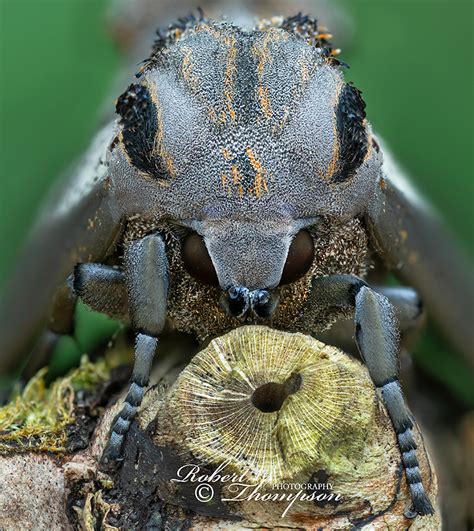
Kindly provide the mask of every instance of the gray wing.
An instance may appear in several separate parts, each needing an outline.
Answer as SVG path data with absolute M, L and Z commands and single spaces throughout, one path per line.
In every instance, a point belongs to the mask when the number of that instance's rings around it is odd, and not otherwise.
M 114 126 L 111 122 L 99 132 L 84 155 L 74 167 L 67 182 L 50 198 L 38 222 L 32 231 L 15 266 L 0 300 L 0 374 L 4 374 L 19 367 L 28 353 L 50 310 L 54 293 L 78 262 L 93 261 L 104 258 L 113 244 L 120 223 L 110 200 L 108 170 L 106 160 L 106 153 L 114 134 Z
M 383 175 L 380 179 L 376 194 L 368 209 L 367 222 L 374 246 L 391 270 L 403 280 L 413 286 L 420 294 L 430 316 L 434 319 L 451 344 L 459 351 L 470 364 L 474 366 L 474 328 L 472 324 L 474 305 L 474 281 L 472 271 L 469 267 L 467 257 L 433 210 L 421 199 L 399 167 L 395 163 L 386 146 L 381 143 L 384 155 Z

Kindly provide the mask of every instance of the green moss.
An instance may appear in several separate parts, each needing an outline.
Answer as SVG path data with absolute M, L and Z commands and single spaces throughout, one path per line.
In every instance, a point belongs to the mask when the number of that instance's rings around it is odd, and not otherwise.
M 75 410 L 76 394 L 79 390 L 84 393 L 92 395 L 99 392 L 104 383 L 110 380 L 111 370 L 129 361 L 129 350 L 121 344 L 107 351 L 106 356 L 93 363 L 89 359 L 87 355 L 82 356 L 80 366 L 70 371 L 66 376 L 57 379 L 48 387 L 46 383 L 47 368 L 41 369 L 28 383 L 21 394 L 16 396 L 5 406 L 0 409 L 0 453 L 15 451 L 24 451 L 30 449 L 60 453 L 66 450 L 68 426 L 75 423 L 76 419 Z

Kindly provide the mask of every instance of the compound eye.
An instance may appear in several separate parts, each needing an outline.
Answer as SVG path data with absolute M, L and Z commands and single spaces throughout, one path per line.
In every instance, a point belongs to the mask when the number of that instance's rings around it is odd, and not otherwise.
M 280 282 L 280 285 L 288 284 L 294 282 L 302 277 L 307 273 L 311 266 L 314 258 L 314 242 L 312 237 L 307 230 L 301 230 L 295 236 L 289 248 L 287 259 L 285 264 Z
M 213 286 L 219 286 L 218 278 L 213 264 L 205 244 L 201 236 L 196 233 L 191 233 L 186 236 L 182 244 L 182 251 L 181 249 L 183 263 L 185 268 L 190 275 L 200 282 Z

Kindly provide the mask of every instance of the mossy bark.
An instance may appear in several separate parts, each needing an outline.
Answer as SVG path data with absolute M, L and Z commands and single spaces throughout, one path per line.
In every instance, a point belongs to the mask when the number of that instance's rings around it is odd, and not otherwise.
M 91 365 L 83 364 L 89 375 L 85 391 L 74 385 L 74 400 L 68 393 L 70 424 L 62 425 L 52 442 L 63 441 L 48 451 L 44 438 L 32 438 L 28 445 L 9 445 L 0 458 L 0 528 L 5 529 L 233 529 L 258 528 L 337 529 L 367 528 L 376 529 L 440 529 L 439 511 L 432 517 L 408 519 L 405 514 L 411 503 L 393 428 L 364 367 L 343 353 L 300 334 L 287 334 L 260 327 L 245 327 L 214 340 L 189 363 L 190 345 L 173 341 L 161 351 L 147 395 L 127 438 L 123 464 L 114 472 L 101 471 L 99 461 L 113 417 L 120 407 L 120 400 L 101 408 L 109 393 L 104 380 L 112 376 L 126 390 L 123 377 L 105 372 L 91 384 Z M 423 480 L 432 501 L 436 506 L 437 480 L 418 428 L 414 429 Z M 70 438 L 79 432 L 87 439 L 82 446 L 67 444 Z M 96 404 L 90 411 L 83 407 L 78 417 L 78 404 Z M 117 346 L 107 353 L 107 359 L 116 355 Z M 81 433 L 82 422 L 89 428 Z M 81 381 L 77 372 L 73 382 Z

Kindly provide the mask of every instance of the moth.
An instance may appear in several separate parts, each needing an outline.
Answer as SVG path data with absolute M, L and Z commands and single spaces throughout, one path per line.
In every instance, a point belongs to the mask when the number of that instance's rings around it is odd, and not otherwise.
M 471 289 L 456 248 L 434 215 L 415 193 L 369 125 L 361 92 L 343 79 L 343 65 L 316 20 L 300 14 L 290 18 L 273 18 L 250 30 L 199 15 L 180 20 L 159 37 L 135 80 L 116 101 L 117 118 L 99 132 L 65 188 L 54 197 L 36 227 L 0 305 L 0 347 L 2 372 L 10 368 L 28 352 L 46 322 L 43 339 L 74 333 L 74 307 L 78 298 L 93 309 L 129 323 L 136 335 L 135 362 L 128 395 L 113 425 L 103 461 L 120 461 L 124 440 L 144 394 L 155 352 L 165 324 L 203 340 L 247 323 L 259 323 L 279 329 L 317 334 L 342 318 L 353 316 L 357 346 L 393 422 L 416 514 L 429 514 L 434 511 L 422 485 L 410 417 L 398 379 L 399 334 L 418 320 L 423 304 L 462 352 L 470 351 L 469 305 Z M 410 286 L 373 289 L 368 276 L 375 258 Z

